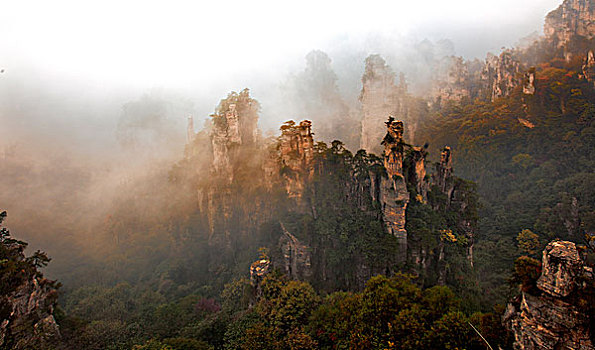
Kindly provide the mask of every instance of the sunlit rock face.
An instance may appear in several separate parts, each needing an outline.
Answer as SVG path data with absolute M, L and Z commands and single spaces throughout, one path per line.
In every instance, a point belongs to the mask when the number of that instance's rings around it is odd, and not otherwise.
M 229 150 L 228 147 L 229 143 L 227 121 L 225 117 L 221 116 L 216 116 L 214 119 L 214 125 L 211 131 L 211 137 L 213 153 L 213 162 L 212 167 L 214 173 L 224 176 L 231 182 L 233 175 L 231 167 Z
M 591 0 L 565 0 L 557 9 L 550 12 L 546 17 L 544 27 L 544 33 L 548 39 L 555 43 L 558 47 L 562 47 L 566 45 L 578 36 L 591 41 L 595 36 L 595 3 Z
M 407 182 L 414 187 L 417 195 L 421 197 L 421 201 L 424 202 L 427 200 L 427 193 L 429 189 L 429 184 L 426 177 L 425 159 L 427 155 L 427 153 L 425 149 L 421 147 L 414 147 L 416 146 L 410 148 L 409 157 L 405 163 L 407 170 L 406 176 Z
M 515 58 L 513 51 L 509 50 L 505 50 L 498 56 L 489 53 L 484 68 L 481 73 L 481 77 L 484 94 L 485 95 L 490 97 L 493 102 L 496 98 L 508 96 L 512 91 L 512 90 L 520 84 L 519 74 L 522 70 L 519 60 Z
M 406 210 L 409 200 L 409 194 L 403 173 L 404 148 L 403 135 L 403 122 L 394 120 L 394 118 L 390 117 L 386 123 L 386 134 L 381 144 L 384 146 L 384 165 L 387 175 L 386 179 L 383 177 L 380 182 L 380 201 L 382 209 L 383 219 L 386 225 L 388 233 L 392 234 L 398 239 L 400 252 L 399 256 L 405 259 L 407 251 L 407 232 L 405 228 L 406 220 L 405 216 Z
M 213 126 L 210 134 L 212 142 L 213 154 L 213 162 L 212 166 L 213 170 L 217 175 L 226 177 L 230 183 L 233 178 L 233 173 L 232 164 L 235 162 L 239 152 L 235 151 L 240 145 L 247 146 L 252 146 L 256 144 L 259 138 L 259 131 L 257 127 L 259 104 L 255 100 L 251 98 L 247 89 L 238 94 L 233 92 L 225 99 L 221 101 L 216 114 L 212 115 L 213 121 Z
M 282 133 L 279 147 L 281 162 L 281 172 L 283 176 L 287 193 L 292 198 L 300 199 L 302 196 L 306 180 L 312 176 L 313 171 L 314 143 L 311 130 L 312 122 L 305 120 L 298 125 L 292 122 L 285 123 L 281 128 Z
M 50 348 L 51 342 L 60 338 L 59 328 L 54 318 L 53 314 L 57 301 L 57 292 L 52 286 L 51 281 L 34 274 L 15 282 L 15 285 L 10 286 L 11 292 L 6 295 L 0 295 L 0 348 L 15 349 L 37 349 Z M 24 246 L 18 243 L 13 243 L 5 246 L 8 253 L 3 258 L 14 261 L 24 261 L 25 257 L 23 253 Z
M 573 349 L 590 350 L 595 349 L 591 336 L 590 325 L 594 320 L 592 300 L 593 296 L 594 280 L 592 269 L 586 266 L 580 255 L 574 243 L 566 241 L 555 241 L 548 244 L 543 253 L 541 275 L 537 282 L 538 293 L 522 292 L 518 299 L 508 305 L 503 320 L 514 334 L 515 339 L 514 348 L 518 350 L 549 349 L 553 350 L 562 349 Z
M 595 89 L 595 55 L 594 53 L 591 49 L 588 53 L 584 63 L 582 67 L 582 74 L 581 78 L 585 78 L 588 82 L 592 83 L 592 84 Z
M 534 95 L 536 90 L 535 87 L 535 68 L 530 68 L 525 74 L 523 84 L 523 93 L 526 95 Z
M 404 120 L 408 120 L 408 114 L 406 102 L 406 89 L 403 78 L 402 82 L 398 87 L 395 83 L 395 74 L 392 70 L 386 63 L 383 58 L 378 55 L 371 55 L 366 59 L 365 66 L 365 70 L 362 80 L 362 89 L 360 97 L 363 112 L 361 142 L 361 148 L 371 153 L 382 154 L 382 149 L 378 142 L 382 137 L 386 131 L 382 125 L 387 115 L 392 115 Z M 413 123 L 409 131 L 413 129 Z

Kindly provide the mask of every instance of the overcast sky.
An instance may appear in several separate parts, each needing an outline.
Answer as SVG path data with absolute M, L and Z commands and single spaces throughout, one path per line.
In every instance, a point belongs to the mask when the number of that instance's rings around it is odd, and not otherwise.
M 327 49 L 337 40 L 347 37 L 358 42 L 371 33 L 397 37 L 407 35 L 437 39 L 444 37 L 453 39 L 458 53 L 467 56 L 483 56 L 486 50 L 512 45 L 521 36 L 541 30 L 545 14 L 558 6 L 561 0 L 501 0 L 489 1 L 467 0 L 384 1 L 372 0 L 351 2 L 342 0 L 260 1 L 110 1 L 86 1 L 76 0 L 32 1 L 3 1 L 0 16 L 0 66 L 7 71 L 28 67 L 42 73 L 56 74 L 65 79 L 89 81 L 103 85 L 142 88 L 158 86 L 189 88 L 244 76 L 251 71 L 266 71 L 271 67 L 283 67 L 296 61 L 302 62 L 304 55 L 311 49 Z

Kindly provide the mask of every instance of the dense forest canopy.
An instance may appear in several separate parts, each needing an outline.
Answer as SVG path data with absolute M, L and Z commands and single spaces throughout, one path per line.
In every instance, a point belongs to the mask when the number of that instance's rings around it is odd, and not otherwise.
M 594 1 L 567 0 L 545 18 L 544 36 L 534 36 L 483 60 L 455 57 L 451 41 L 418 41 L 408 56 L 414 63 L 393 66 L 402 60 L 373 53 L 358 60 L 359 96 L 343 89 L 331 55 L 316 49 L 305 56 L 305 67 L 280 83 L 276 111 L 292 111 L 274 131 L 263 131 L 262 116 L 267 106 L 248 88 L 227 93 L 201 125 L 190 101 L 155 90 L 123 105 L 112 133 L 116 145 L 106 150 L 109 156 L 71 156 L 62 153 L 64 139 L 49 147 L 6 143 L 0 161 L 0 204 L 10 211 L 0 213 L 0 225 L 16 216 L 14 233 L 0 229 L 0 349 L 417 349 L 556 348 L 574 344 L 593 349 L 595 282 L 592 271 L 595 260 L 595 59 Z M 16 239 L 22 229 L 30 243 L 39 250 L 27 257 L 25 241 Z M 186 132 L 182 132 L 179 115 L 188 116 Z M 553 312 L 530 312 L 555 305 Z M 16 103 L 6 111 L 19 111 Z

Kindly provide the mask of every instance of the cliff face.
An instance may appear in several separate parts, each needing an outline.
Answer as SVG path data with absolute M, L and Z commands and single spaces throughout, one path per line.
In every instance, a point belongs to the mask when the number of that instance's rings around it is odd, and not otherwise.
M 15 349 L 39 349 L 48 348 L 60 338 L 59 328 L 54 318 L 53 314 L 57 301 L 57 292 L 52 281 L 46 280 L 36 268 L 44 265 L 39 263 L 40 259 L 37 255 L 26 259 L 23 252 L 27 244 L 10 238 L 7 230 L 1 228 L 0 243 L 0 261 L 2 265 L 0 276 L 0 348 Z M 0 218 L 1 223 L 5 213 L 1 213 Z
M 283 257 L 283 269 L 287 276 L 293 279 L 302 280 L 309 278 L 312 272 L 311 267 L 311 259 L 310 248 L 301 242 L 292 234 L 288 231 L 282 223 L 280 224 L 283 234 L 279 241 L 280 246 Z
M 313 173 L 314 143 L 311 131 L 312 122 L 305 120 L 296 125 L 292 121 L 285 124 L 281 127 L 282 134 L 280 138 L 279 149 L 281 164 L 281 172 L 283 176 L 287 194 L 292 198 L 301 199 L 305 185 L 305 181 L 311 177 Z
M 488 54 L 484 62 L 477 61 L 466 61 L 462 58 L 453 56 L 444 58 L 436 64 L 434 82 L 432 90 L 432 99 L 439 101 L 460 101 L 465 98 L 479 98 L 491 100 L 509 95 L 516 86 L 522 85 L 524 94 L 535 94 L 535 69 L 526 70 L 517 56 L 518 52 L 509 49 L 504 51 L 499 55 Z
M 427 152 L 423 147 L 412 147 L 405 162 L 405 172 L 406 182 L 412 185 L 415 189 L 416 195 L 421 199 L 422 203 L 427 201 L 427 194 L 429 189 L 429 185 L 427 178 L 425 159 L 427 155 Z
M 451 150 L 449 146 L 445 146 L 441 153 L 440 162 L 436 164 L 436 169 L 435 173 L 433 177 L 433 183 L 438 187 L 441 192 L 445 194 L 448 202 L 450 202 L 454 189 L 454 185 Z
M 520 80 L 519 75 L 522 71 L 520 62 L 515 58 L 514 53 L 510 50 L 505 50 L 498 56 L 488 54 L 485 65 L 481 74 L 482 85 L 486 95 L 490 97 L 492 101 L 497 98 L 509 95 L 515 87 L 520 84 Z
M 591 49 L 588 53 L 583 66 L 582 67 L 582 78 L 586 79 L 588 82 L 592 83 L 592 84 L 595 89 L 595 55 L 594 53 Z
M 188 138 L 194 142 L 187 147 L 186 156 L 191 157 L 199 152 L 193 148 L 202 147 L 202 153 L 208 153 L 209 157 L 190 158 L 196 160 L 210 159 L 210 166 L 205 167 L 204 162 L 192 166 L 202 169 L 197 172 L 199 211 L 208 224 L 208 242 L 214 252 L 208 261 L 213 271 L 219 268 L 227 256 L 234 254 L 234 246 L 251 240 L 250 235 L 257 235 L 263 223 L 271 219 L 274 212 L 281 216 L 285 209 L 301 213 L 307 207 L 302 197 L 307 183 L 313 175 L 314 143 L 310 121 L 305 120 L 296 125 L 293 121 L 285 123 L 281 128 L 282 133 L 277 140 L 261 140 L 256 126 L 258 117 L 258 103 L 249 96 L 248 89 L 238 93 L 232 93 L 221 102 L 212 118 L 212 126 L 209 131 L 210 147 L 205 147 L 204 142 L 200 143 L 189 124 Z M 282 258 L 275 262 L 293 278 L 306 278 L 310 274 L 309 249 L 284 229 L 279 229 L 278 249 L 282 252 Z M 292 201 L 288 208 L 275 208 L 275 200 L 280 200 L 282 191 Z
M 399 256 L 405 259 L 407 255 L 407 232 L 405 228 L 405 213 L 409 199 L 409 194 L 403 173 L 404 148 L 403 135 L 403 121 L 394 121 L 394 118 L 390 117 L 386 124 L 386 135 L 381 143 L 384 147 L 384 166 L 386 170 L 387 177 L 382 177 L 380 183 L 380 195 L 379 200 L 381 204 L 384 222 L 387 228 L 388 233 L 393 235 L 398 239 L 399 247 Z
M 466 257 L 471 267 L 473 267 L 473 249 L 475 238 L 477 234 L 477 217 L 475 211 L 475 191 L 472 184 L 454 176 L 452 161 L 452 152 L 450 147 L 445 146 L 441 152 L 440 162 L 436 164 L 435 171 L 432 177 L 432 184 L 437 192 L 442 193 L 444 200 L 432 203 L 434 210 L 441 211 L 449 211 L 456 216 L 456 230 L 459 235 L 464 237 L 466 241 L 465 247 L 466 251 Z M 444 258 L 444 242 L 441 240 L 438 253 L 439 265 Z M 441 269 L 439 272 L 439 282 L 443 283 L 445 279 L 445 270 Z
M 238 154 L 237 150 L 238 146 L 255 146 L 259 140 L 259 132 L 257 127 L 259 104 L 249 96 L 249 91 L 246 89 L 239 93 L 231 93 L 226 99 L 222 100 L 218 108 L 217 114 L 212 115 L 213 121 L 213 126 L 210 134 L 212 142 L 213 156 L 213 160 L 212 167 L 215 174 L 227 178 L 228 182 L 233 181 L 233 163 L 237 161 Z
M 7 312 L 2 318 L 0 325 L 0 345 L 9 345 L 13 349 L 29 349 L 33 347 L 44 348 L 44 344 L 48 344 L 60 337 L 59 328 L 54 318 L 53 314 L 57 299 L 56 291 L 47 279 L 39 279 L 34 277 L 18 286 L 14 292 L 7 297 L 3 297 L 0 303 L 3 311 Z
M 507 311 L 503 318 L 505 323 L 514 334 L 515 341 L 514 348 L 518 350 L 549 349 L 573 349 L 590 350 L 595 349 L 590 328 L 593 322 L 593 289 L 595 285 L 593 270 L 585 265 L 574 243 L 565 241 L 555 241 L 548 244 L 543 253 L 541 275 L 536 283 L 537 291 L 523 291 L 520 296 L 507 306 Z
M 535 86 L 535 67 L 531 68 L 525 73 L 523 83 L 523 93 L 526 95 L 531 95 L 535 94 L 536 89 Z
M 259 132 L 257 126 L 259 105 L 257 101 L 251 98 L 247 89 L 239 93 L 231 92 L 227 98 L 221 101 L 216 114 L 212 115 L 213 124 L 209 134 L 212 148 L 212 163 L 210 167 L 211 182 L 208 188 L 199 191 L 199 205 L 206 214 L 210 230 L 209 243 L 229 245 L 231 220 L 233 214 L 231 209 L 234 196 L 241 195 L 231 190 L 233 182 L 243 181 L 237 177 L 243 177 L 246 172 L 262 170 L 258 160 L 260 155 L 257 150 L 259 146 Z M 258 211 L 257 202 L 254 207 L 246 208 L 247 211 Z M 203 163 L 195 166 L 204 167 Z
M 585 39 L 590 40 L 595 37 L 595 3 L 591 0 L 565 0 L 557 9 L 550 12 L 546 17 L 544 27 L 544 33 L 549 40 L 559 47 L 563 47 L 577 37 L 581 37 Z
M 257 142 L 257 131 L 244 126 L 254 127 L 255 123 L 242 121 L 253 119 L 255 102 L 241 94 L 232 94 L 220 104 L 208 137 L 203 134 L 190 135 L 194 146 L 202 146 L 211 158 L 210 170 L 202 170 L 198 175 L 200 213 L 208 224 L 208 242 L 214 253 L 209 258 L 209 267 L 214 273 L 242 242 L 256 243 L 264 239 L 273 252 L 270 264 L 281 269 L 291 278 L 318 281 L 323 285 L 333 285 L 332 279 L 341 278 L 342 286 L 363 286 L 365 281 L 375 273 L 403 267 L 405 262 L 430 262 L 427 267 L 435 270 L 435 259 L 431 256 L 437 256 L 447 264 L 449 251 L 419 248 L 419 241 L 440 241 L 440 234 L 434 226 L 424 231 L 433 237 L 409 237 L 407 230 L 407 215 L 409 204 L 413 201 L 425 210 L 433 210 L 429 203 L 430 185 L 426 170 L 426 148 L 408 145 L 404 140 L 405 124 L 390 117 L 382 122 L 384 137 L 378 136 L 373 143 L 383 148 L 382 157 L 377 157 L 360 150 L 354 157 L 339 141 L 327 146 L 322 144 L 315 146 L 311 122 L 307 120 L 296 123 L 290 120 L 281 126 L 281 135 L 277 138 Z M 361 254 L 351 259 L 353 266 L 335 274 L 338 248 L 351 252 L 361 249 L 362 234 L 349 238 L 332 222 L 348 211 L 356 221 L 373 228 L 370 239 L 394 245 L 387 260 Z M 450 152 L 447 147 L 436 180 L 441 190 L 447 193 L 448 203 L 434 209 L 443 211 L 447 206 L 464 213 L 467 202 L 464 191 L 457 195 L 457 184 L 452 175 Z M 457 234 L 464 233 L 470 221 L 461 218 Z M 384 75 L 375 70 L 373 81 L 379 82 L 379 75 L 385 77 L 387 66 L 382 64 Z M 204 168 L 204 163 L 194 165 Z M 196 154 L 187 150 L 187 155 Z M 425 251 L 418 254 L 415 249 Z M 319 235 L 317 229 L 325 234 Z
M 395 74 L 382 58 L 378 55 L 371 55 L 366 59 L 365 66 L 365 71 L 361 81 L 363 85 L 360 97 L 363 112 L 361 140 L 361 148 L 369 152 L 377 154 L 381 154 L 383 150 L 377 142 L 384 135 L 385 130 L 382 125 L 387 115 L 393 115 L 404 121 L 408 121 L 408 110 L 406 100 L 406 88 L 404 85 L 404 78 L 401 85 L 395 85 Z M 414 128 L 414 124 L 410 123 L 409 130 L 411 139 Z

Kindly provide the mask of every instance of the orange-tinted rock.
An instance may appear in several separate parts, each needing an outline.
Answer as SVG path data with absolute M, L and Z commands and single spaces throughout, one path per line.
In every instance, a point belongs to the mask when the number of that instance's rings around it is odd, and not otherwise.
M 505 50 L 498 56 L 489 53 L 484 68 L 481 75 L 482 83 L 486 95 L 490 97 L 492 101 L 500 97 L 504 97 L 509 95 L 515 87 L 519 86 L 521 82 L 519 75 L 522 70 L 520 62 L 515 56 L 513 50 Z
M 591 0 L 565 0 L 558 8 L 550 12 L 546 17 L 544 27 L 544 33 L 548 39 L 555 43 L 559 47 L 564 46 L 578 36 L 588 40 L 595 38 L 595 3 Z
M 424 203 L 427 199 L 427 194 L 429 187 L 426 174 L 425 160 L 427 153 L 425 149 L 421 147 L 412 147 L 409 154 L 409 158 L 407 160 L 409 170 L 407 178 L 407 182 L 412 185 L 413 185 L 417 193 L 421 198 Z
M 290 197 L 297 198 L 301 198 L 306 180 L 310 178 L 313 172 L 314 143 L 311 131 L 311 122 L 307 120 L 303 120 L 297 127 L 293 121 L 285 123 L 281 128 L 282 134 L 280 138 L 280 143 L 279 148 L 282 168 L 281 171 L 285 180 L 286 190 Z
M 402 260 L 406 259 L 407 247 L 407 232 L 405 228 L 406 220 L 405 214 L 409 199 L 409 195 L 403 174 L 403 161 L 404 153 L 403 130 L 403 122 L 394 120 L 394 118 L 390 117 L 386 123 L 386 134 L 381 144 L 384 146 L 384 166 L 388 177 L 382 177 L 380 183 L 379 199 L 382 208 L 383 218 L 388 232 L 396 237 L 399 243 L 399 256 Z
M 535 68 L 531 68 L 530 70 L 525 73 L 523 85 L 523 93 L 529 95 L 533 95 L 535 92 Z
M 585 79 L 592 84 L 595 89 L 595 56 L 594 51 L 590 50 L 587 55 L 584 65 L 582 67 L 582 75 L 581 77 Z

